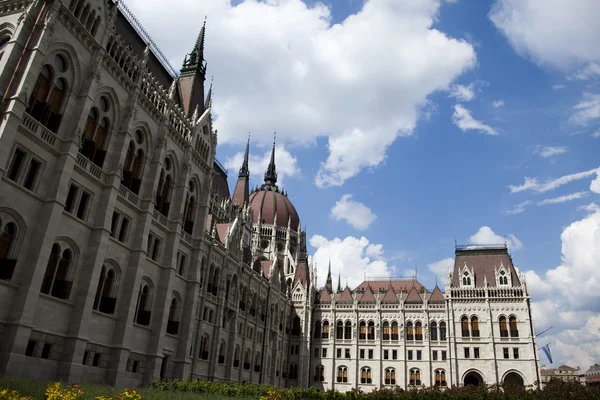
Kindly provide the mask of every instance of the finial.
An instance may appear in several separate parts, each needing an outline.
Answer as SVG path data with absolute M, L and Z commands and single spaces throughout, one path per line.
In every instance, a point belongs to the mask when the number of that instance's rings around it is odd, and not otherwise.
M 274 136 L 273 145 L 270 162 L 264 177 L 264 181 L 266 185 L 275 186 L 277 181 L 277 176 L 275 164 L 275 153 L 276 137 L 276 133 L 275 131 Z

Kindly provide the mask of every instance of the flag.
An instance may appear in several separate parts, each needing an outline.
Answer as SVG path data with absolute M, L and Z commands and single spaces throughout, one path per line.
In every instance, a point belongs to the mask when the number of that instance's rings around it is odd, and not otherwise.
M 543 352 L 545 353 L 548 359 L 551 364 L 553 363 L 552 358 L 552 356 L 550 348 L 550 343 L 548 343 L 548 344 L 542 347 Z

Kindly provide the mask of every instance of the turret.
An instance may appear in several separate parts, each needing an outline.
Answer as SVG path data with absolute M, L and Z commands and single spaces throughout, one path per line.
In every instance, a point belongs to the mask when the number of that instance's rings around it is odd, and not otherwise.
M 178 86 L 181 104 L 186 114 L 190 118 L 198 105 L 201 114 L 204 112 L 206 104 L 204 97 L 204 83 L 206 75 L 206 62 L 204 58 L 204 49 L 206 20 L 205 20 L 192 51 L 185 57 L 178 80 Z

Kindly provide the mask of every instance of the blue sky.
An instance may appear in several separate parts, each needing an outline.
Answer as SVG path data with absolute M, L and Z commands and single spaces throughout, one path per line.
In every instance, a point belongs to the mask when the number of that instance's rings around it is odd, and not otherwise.
M 208 0 L 178 11 L 158 1 L 147 3 L 136 0 L 128 3 L 176 66 L 191 46 L 204 14 L 208 16 L 207 35 L 208 75 L 214 75 L 214 127 L 219 130 L 218 159 L 229 168 L 232 190 L 248 133 L 251 132 L 251 186 L 261 185 L 274 130 L 278 132 L 277 165 L 284 186 L 305 224 L 322 283 L 329 257 L 333 259 L 333 273 L 354 286 L 366 274 L 404 276 L 417 269 L 420 282 L 433 289 L 436 272 L 442 285 L 456 242 L 461 243 L 507 240 L 515 262 L 526 275 L 534 303 L 534 319 L 538 330 L 556 326 L 551 337 L 559 359 L 580 365 L 600 361 L 600 215 L 597 203 L 600 183 L 594 170 L 599 168 L 600 130 L 600 52 L 598 48 L 600 4 L 592 0 L 563 1 L 509 0 L 406 1 L 394 0 L 303 2 L 299 0 L 227 1 Z M 575 334 L 566 330 L 572 320 L 588 321 Z M 586 285 L 576 282 L 565 288 L 566 281 L 586 276 Z M 159 27 L 170 20 L 178 27 L 167 32 Z M 576 338 L 584 335 L 588 340 L 582 345 Z

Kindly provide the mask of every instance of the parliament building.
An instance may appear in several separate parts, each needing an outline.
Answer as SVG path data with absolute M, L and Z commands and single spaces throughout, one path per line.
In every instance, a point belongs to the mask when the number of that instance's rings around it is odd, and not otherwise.
M 355 288 L 334 286 L 329 275 L 325 287 L 316 287 L 314 267 L 307 254 L 306 236 L 294 205 L 277 184 L 274 146 L 262 186 L 250 190 L 247 147 L 232 195 L 228 186 L 227 173 L 215 158 L 218 138 L 211 116 L 211 88 L 205 88 L 207 64 L 204 51 L 206 28 L 204 24 L 178 72 L 174 70 L 126 5 L 111 0 L 1 0 L 0 11 L 0 373 L 37 379 L 106 383 L 122 387 L 146 385 L 152 379 L 204 379 L 338 390 L 493 384 L 511 383 L 529 386 L 540 380 L 527 284 L 505 246 L 456 246 L 454 267 L 443 288 L 427 289 L 415 279 L 367 280 Z

